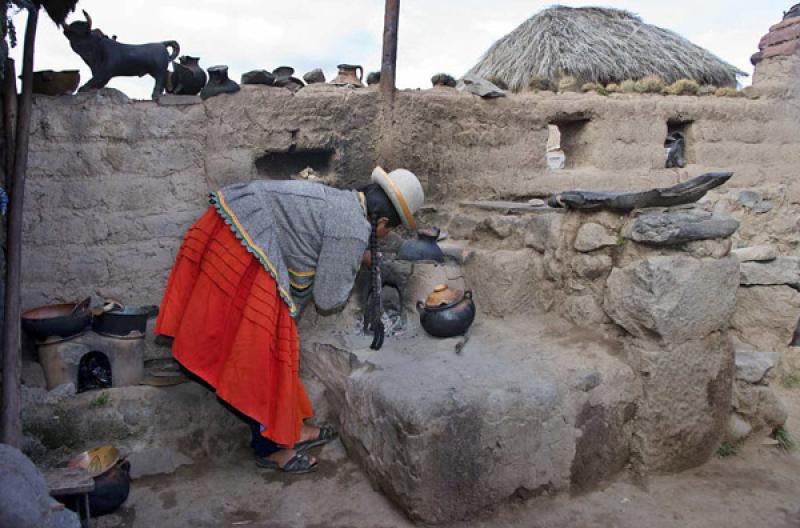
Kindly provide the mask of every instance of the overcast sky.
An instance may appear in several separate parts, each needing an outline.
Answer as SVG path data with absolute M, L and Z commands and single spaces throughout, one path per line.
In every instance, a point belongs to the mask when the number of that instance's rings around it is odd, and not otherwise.
M 232 78 L 238 81 L 241 73 L 254 69 L 272 69 L 283 64 L 293 66 L 299 74 L 320 66 L 331 79 L 339 63 L 362 64 L 368 72 L 380 68 L 384 0 L 114 0 L 81 0 L 77 6 L 90 12 L 96 27 L 126 43 L 178 40 L 183 53 L 200 57 L 202 67 L 229 64 Z M 430 87 L 430 76 L 441 71 L 458 77 L 472 67 L 492 43 L 553 2 L 534 0 L 402 0 L 398 65 L 398 87 L 405 88 Z M 794 0 L 725 0 L 611 0 L 599 3 L 566 0 L 560 3 L 570 6 L 599 5 L 628 9 L 642 16 L 645 21 L 677 32 L 745 71 L 752 74 L 749 58 L 757 49 L 758 40 L 791 4 Z M 36 69 L 82 69 L 82 84 L 91 77 L 86 67 L 51 21 L 42 17 L 37 44 Z M 136 98 L 149 98 L 153 82 L 151 78 L 114 79 L 110 85 Z M 25 17 L 18 14 L 15 18 L 21 43 Z M 12 53 L 19 61 L 21 45 Z

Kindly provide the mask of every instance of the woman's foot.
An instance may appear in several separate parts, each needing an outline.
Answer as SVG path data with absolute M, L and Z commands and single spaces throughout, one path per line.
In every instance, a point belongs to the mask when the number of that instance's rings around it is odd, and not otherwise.
M 297 451 L 293 449 L 283 449 L 272 454 L 266 457 L 256 457 L 256 463 L 259 467 L 269 469 L 280 470 L 287 473 L 296 474 L 308 473 L 316 469 L 317 462 L 316 458 L 305 453 Z
M 298 451 L 303 452 L 308 450 L 325 444 L 335 439 L 338 435 L 334 428 L 330 425 L 326 425 L 321 428 L 304 425 L 303 424 L 301 431 L 301 437 L 295 447 Z

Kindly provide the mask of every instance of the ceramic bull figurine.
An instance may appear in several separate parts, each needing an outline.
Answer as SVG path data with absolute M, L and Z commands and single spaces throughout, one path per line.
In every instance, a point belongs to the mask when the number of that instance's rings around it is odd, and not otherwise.
M 64 33 L 73 49 L 91 69 L 92 77 L 78 92 L 104 88 L 113 77 L 150 75 L 156 80 L 151 98 L 158 99 L 164 92 L 168 74 L 168 65 L 180 54 L 180 48 L 177 42 L 173 41 L 135 45 L 124 44 L 106 36 L 102 31 L 92 28 L 92 20 L 87 12 L 83 11 L 86 21 L 75 21 L 64 27 Z M 168 53 L 168 48 L 172 48 L 172 53 Z

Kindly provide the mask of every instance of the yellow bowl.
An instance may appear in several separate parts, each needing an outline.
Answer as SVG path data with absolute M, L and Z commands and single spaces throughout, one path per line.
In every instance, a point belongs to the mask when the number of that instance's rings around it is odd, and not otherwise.
M 71 460 L 68 465 L 70 467 L 77 467 L 85 469 L 93 477 L 99 476 L 111 469 L 120 459 L 120 453 L 118 449 L 110 445 L 93 448 L 78 455 Z

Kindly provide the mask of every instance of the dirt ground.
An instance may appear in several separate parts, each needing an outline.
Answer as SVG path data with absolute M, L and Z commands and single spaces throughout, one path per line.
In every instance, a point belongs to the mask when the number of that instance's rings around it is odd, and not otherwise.
M 511 502 L 478 518 L 457 524 L 452 528 L 567 527 L 661 528 L 665 527 L 707 528 L 800 527 L 800 451 L 786 452 L 778 447 L 766 444 L 763 435 L 739 447 L 736 455 L 723 458 L 716 457 L 703 466 L 678 475 L 653 477 L 642 483 L 624 475 L 599 489 L 572 496 L 568 494 Z M 347 457 L 340 443 L 335 443 L 317 451 L 321 469 L 313 475 L 292 477 L 257 469 L 246 451 L 235 462 L 224 465 L 196 464 L 179 469 L 174 475 L 147 478 L 134 481 L 130 497 L 121 511 L 97 520 L 97 528 L 210 527 L 245 526 L 255 528 L 387 528 L 414 526 L 379 493 L 373 490 L 366 477 Z M 778 389 L 791 413 L 787 427 L 795 439 L 800 439 L 800 389 Z

